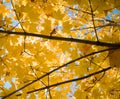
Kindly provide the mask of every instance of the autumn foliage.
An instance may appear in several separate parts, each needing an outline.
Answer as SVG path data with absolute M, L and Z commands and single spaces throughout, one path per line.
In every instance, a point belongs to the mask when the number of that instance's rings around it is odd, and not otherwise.
M 0 0 L 0 99 L 120 99 L 120 9 L 120 0 Z

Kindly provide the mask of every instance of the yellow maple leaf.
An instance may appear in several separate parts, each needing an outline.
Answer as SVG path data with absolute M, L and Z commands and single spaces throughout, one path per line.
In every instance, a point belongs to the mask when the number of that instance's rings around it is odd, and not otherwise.
M 48 3 L 49 4 L 45 4 L 44 7 L 44 11 L 47 16 L 51 16 L 53 12 L 54 12 L 53 7 L 52 5 Z
M 120 49 L 115 50 L 109 51 L 109 58 L 110 66 L 115 67 L 120 67 Z
M 53 17 L 58 20 L 62 20 L 64 16 L 63 12 L 62 14 L 60 10 L 59 10 L 53 13 Z
M 72 29 L 72 24 L 68 21 L 64 22 L 63 22 L 62 26 L 63 24 L 63 31 L 66 32 L 70 32 L 71 27 Z

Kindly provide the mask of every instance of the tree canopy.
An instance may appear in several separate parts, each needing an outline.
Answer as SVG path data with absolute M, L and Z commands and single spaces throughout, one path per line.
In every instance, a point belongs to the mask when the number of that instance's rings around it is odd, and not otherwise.
M 120 9 L 120 0 L 0 0 L 0 99 L 120 99 Z

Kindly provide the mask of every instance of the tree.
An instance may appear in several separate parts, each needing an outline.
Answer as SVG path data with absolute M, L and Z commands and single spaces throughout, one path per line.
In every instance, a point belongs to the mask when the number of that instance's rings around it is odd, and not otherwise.
M 0 80 L 0 97 L 3 99 L 120 99 L 120 63 L 119 59 L 120 55 L 120 20 L 119 22 L 120 14 L 120 0 L 10 0 L 1 0 L 0 3 Z

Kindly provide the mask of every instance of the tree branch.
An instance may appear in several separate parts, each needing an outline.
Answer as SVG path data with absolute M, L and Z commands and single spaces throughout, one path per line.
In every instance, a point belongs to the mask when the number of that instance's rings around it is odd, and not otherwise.
M 30 33 L 16 32 L 6 31 L 0 30 L 0 34 L 6 33 L 7 34 L 12 34 L 24 36 L 24 35 L 29 36 L 37 37 L 49 39 L 53 40 L 66 41 L 74 42 L 87 44 L 100 46 L 113 47 L 120 47 L 120 44 L 118 43 L 109 43 L 103 42 L 93 41 L 80 39 L 72 38 L 61 37 L 53 36 L 49 36 L 40 34 Z
M 65 84 L 75 81 L 79 81 L 90 77 L 94 75 L 101 74 L 99 73 L 105 72 L 112 68 L 113 67 L 108 67 L 106 68 L 101 70 L 90 74 L 86 76 L 80 77 L 75 79 L 71 79 L 66 81 L 60 82 L 49 86 L 40 88 L 30 91 L 27 92 L 27 94 L 33 93 L 34 92 L 39 91 L 53 87 L 54 87 Z M 23 95 L 21 94 L 17 94 L 17 96 Z
M 69 6 L 63 5 L 61 5 L 72 10 L 81 11 L 83 13 L 89 14 L 91 15 L 93 14 L 87 11 L 85 11 L 79 8 L 74 8 Z
M 77 58 L 68 62 L 67 63 L 60 66 L 55 69 L 54 69 L 47 73 L 41 76 L 27 84 L 16 90 L 12 92 L 7 95 L 2 97 L 2 99 L 4 99 L 10 96 L 23 89 L 27 87 L 28 86 L 29 86 L 34 83 L 47 76 L 60 69 L 67 66 L 68 65 L 72 63 L 74 63 L 74 62 L 87 57 L 95 54 L 100 53 L 111 50 L 116 49 L 118 48 L 109 48 L 107 49 L 106 49 L 94 52 L 91 53 Z M 45 86 L 44 89 L 46 88 Z M 92 73 L 92 75 L 93 75 L 93 74 Z M 83 78 L 82 77 L 82 79 L 83 79 Z M 48 87 L 48 86 L 47 85 L 47 87 Z
M 118 23 L 107 23 L 107 24 L 95 26 L 96 29 L 108 27 L 109 25 L 109 27 L 112 26 L 120 26 Z M 82 30 L 86 29 L 90 29 L 94 28 L 94 26 L 90 26 L 90 27 L 79 28 L 73 29 L 70 31 Z

